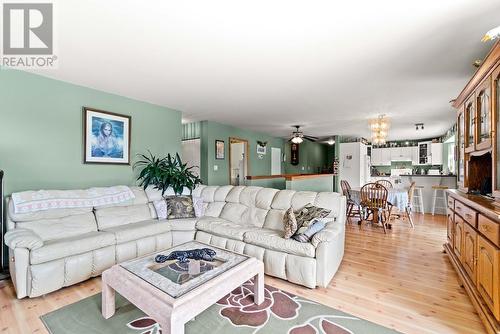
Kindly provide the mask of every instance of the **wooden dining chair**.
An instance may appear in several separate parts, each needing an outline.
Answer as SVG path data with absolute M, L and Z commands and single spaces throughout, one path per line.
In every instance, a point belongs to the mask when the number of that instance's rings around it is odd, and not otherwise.
M 361 203 L 362 207 L 368 210 L 373 216 L 373 223 L 378 225 L 379 221 L 379 214 L 380 216 L 380 221 L 384 230 L 384 233 L 387 233 L 387 221 L 391 214 L 391 208 L 388 204 L 387 200 L 388 194 L 388 190 L 382 185 L 378 183 L 368 183 L 362 187 L 360 193 L 361 199 Z
M 347 180 L 341 180 L 341 187 L 343 195 L 346 196 L 347 203 L 346 212 L 346 222 L 351 217 L 359 217 L 360 221 L 362 220 L 362 209 L 360 205 L 354 201 L 352 200 L 351 193 L 350 194 L 351 187 Z
M 378 180 L 374 183 L 380 184 L 386 188 L 386 189 L 390 189 L 393 188 L 393 184 L 388 180 L 385 180 L 381 179 L 383 180 Z

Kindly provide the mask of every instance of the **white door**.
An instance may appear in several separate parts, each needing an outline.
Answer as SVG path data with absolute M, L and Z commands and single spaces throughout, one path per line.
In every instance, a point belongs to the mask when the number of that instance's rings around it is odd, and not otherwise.
M 183 163 L 187 163 L 188 167 L 193 166 L 197 166 L 192 170 L 195 174 L 199 175 L 200 171 L 199 167 L 200 165 L 200 139 L 192 139 L 190 140 L 186 140 L 182 141 L 182 155 L 181 153 Z
M 281 173 L 281 149 L 272 147 L 271 150 L 271 175 L 280 175 Z

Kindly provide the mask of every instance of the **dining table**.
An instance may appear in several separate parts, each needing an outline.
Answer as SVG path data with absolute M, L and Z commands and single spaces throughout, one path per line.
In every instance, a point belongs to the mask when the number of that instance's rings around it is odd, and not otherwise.
M 408 188 L 388 188 L 388 194 L 387 201 L 396 208 L 400 211 L 404 211 L 408 204 L 409 199 L 408 198 Z M 351 198 L 358 206 L 361 202 L 361 187 L 355 187 L 349 190 Z
M 400 212 L 404 212 L 405 209 L 408 205 L 409 200 L 407 188 L 388 188 L 387 202 L 391 204 L 393 208 L 397 208 Z M 353 202 L 361 206 L 361 187 L 354 187 L 349 190 L 350 197 Z M 373 217 L 373 223 L 376 225 L 380 225 L 381 217 L 379 217 L 382 211 L 376 210 L 376 212 Z M 392 228 L 392 224 L 388 223 L 387 226 L 390 230 Z

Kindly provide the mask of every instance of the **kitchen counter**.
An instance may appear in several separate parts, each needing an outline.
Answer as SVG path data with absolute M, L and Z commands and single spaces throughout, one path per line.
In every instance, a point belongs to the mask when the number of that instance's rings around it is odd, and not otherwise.
M 247 176 L 246 185 L 267 187 L 279 189 L 284 189 L 300 191 L 315 191 L 319 192 L 326 191 L 333 191 L 333 174 L 281 174 L 281 175 Z

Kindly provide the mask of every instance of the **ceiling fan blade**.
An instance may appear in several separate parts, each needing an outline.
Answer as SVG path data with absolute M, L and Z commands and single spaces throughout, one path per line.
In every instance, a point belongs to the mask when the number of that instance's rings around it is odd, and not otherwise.
M 303 138 L 312 142 L 316 142 L 318 140 L 313 138 L 312 138 L 309 136 L 304 136 Z
M 314 136 L 304 135 L 303 137 L 308 139 L 313 140 L 315 141 L 319 139 L 319 138 Z

